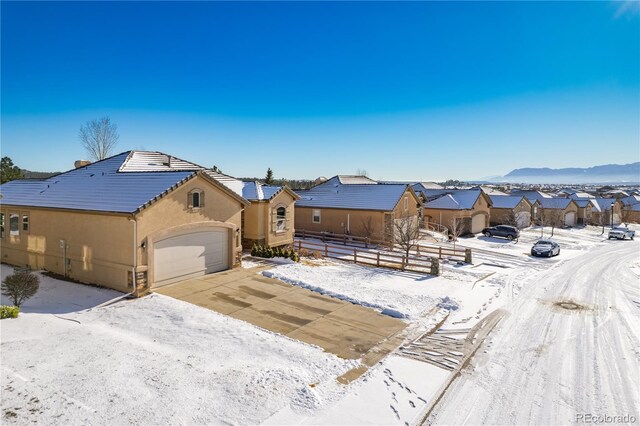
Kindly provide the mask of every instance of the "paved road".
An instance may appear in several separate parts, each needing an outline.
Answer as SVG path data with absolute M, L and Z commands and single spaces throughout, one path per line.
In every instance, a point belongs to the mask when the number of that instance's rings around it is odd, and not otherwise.
M 581 256 L 550 266 L 549 270 L 539 272 L 524 284 L 521 294 L 508 309 L 511 313 L 494 332 L 484 354 L 480 353 L 472 362 L 474 367 L 464 373 L 451 387 L 427 422 L 438 424 L 564 424 L 576 422 L 578 414 L 634 416 L 640 422 L 640 281 L 630 268 L 631 263 L 638 265 L 640 257 L 640 241 L 613 241 L 605 246 L 598 247 Z M 580 305 L 576 310 L 572 303 Z

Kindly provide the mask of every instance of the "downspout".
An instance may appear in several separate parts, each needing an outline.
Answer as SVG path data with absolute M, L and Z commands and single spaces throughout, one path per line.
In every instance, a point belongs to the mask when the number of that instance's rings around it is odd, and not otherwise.
M 131 218 L 128 219 L 133 222 L 133 258 L 132 279 L 133 289 L 131 293 L 135 295 L 137 291 L 137 279 L 136 275 L 137 265 L 137 222 L 134 215 L 132 214 Z

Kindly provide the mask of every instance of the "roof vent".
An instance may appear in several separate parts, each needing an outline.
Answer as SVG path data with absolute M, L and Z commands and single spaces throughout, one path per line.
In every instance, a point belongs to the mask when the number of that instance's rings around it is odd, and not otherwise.
M 91 161 L 87 160 L 76 160 L 74 163 L 74 167 L 77 169 L 91 164 Z

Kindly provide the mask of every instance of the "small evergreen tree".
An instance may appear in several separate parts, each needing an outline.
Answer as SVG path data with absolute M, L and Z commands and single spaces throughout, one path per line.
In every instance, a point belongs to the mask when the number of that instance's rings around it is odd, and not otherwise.
M 11 158 L 5 155 L 0 161 L 0 183 L 3 184 L 12 180 L 19 179 L 23 177 L 22 170 L 21 172 L 20 168 L 14 165 Z
M 273 184 L 274 181 L 273 172 L 271 169 L 272 168 L 268 168 L 265 179 L 265 184 L 269 185 Z

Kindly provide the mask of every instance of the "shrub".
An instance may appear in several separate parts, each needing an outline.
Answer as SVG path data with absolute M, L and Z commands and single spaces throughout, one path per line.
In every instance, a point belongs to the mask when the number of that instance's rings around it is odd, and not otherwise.
M 15 306 L 19 307 L 22 303 L 36 294 L 39 288 L 39 284 L 40 280 L 38 276 L 28 271 L 17 271 L 5 278 L 2 282 L 1 290 L 2 294 L 10 298 Z
M 303 247 L 300 251 L 299 249 L 299 256 L 304 257 L 309 257 L 309 253 L 308 249 L 304 248 Z
M 281 257 L 290 259 L 296 262 L 300 261 L 299 260 L 299 255 L 293 249 L 289 249 L 281 247 L 274 248 L 258 245 L 254 245 L 251 252 L 251 256 L 266 258 Z
M 19 308 L 16 306 L 10 306 L 0 305 L 0 319 L 13 318 L 17 318 L 19 313 Z

